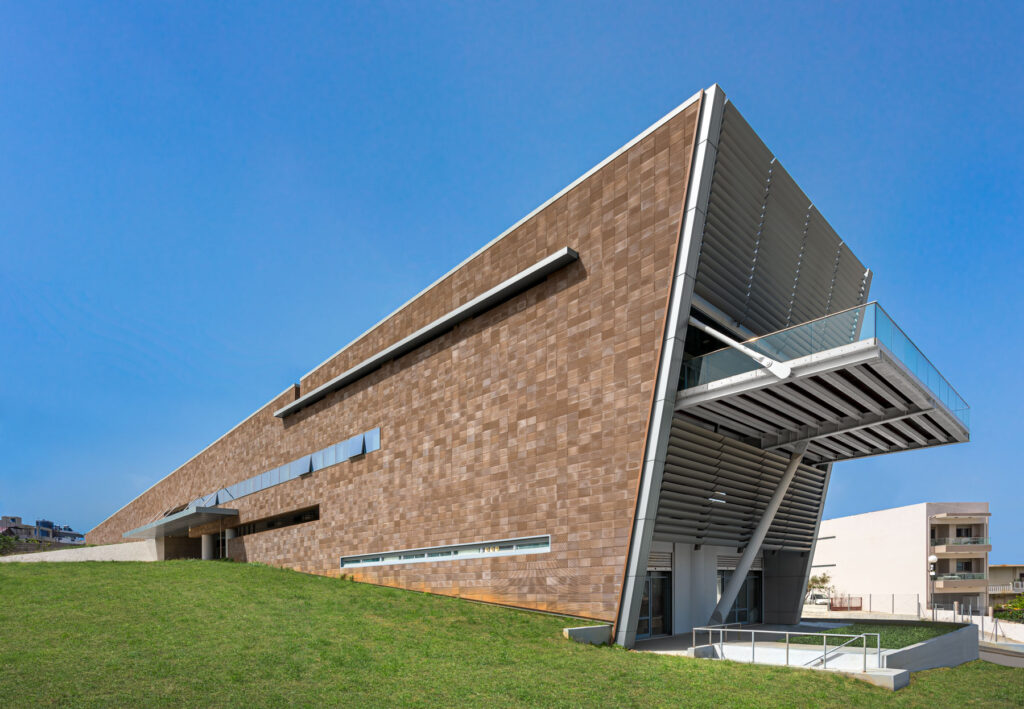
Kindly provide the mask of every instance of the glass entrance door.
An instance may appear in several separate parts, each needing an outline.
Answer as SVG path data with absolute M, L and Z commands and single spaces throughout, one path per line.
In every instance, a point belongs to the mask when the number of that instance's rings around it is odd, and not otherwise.
M 671 634 L 671 572 L 649 571 L 646 576 L 640 608 L 640 615 L 637 628 L 637 638 L 641 639 Z
M 757 570 L 749 572 L 738 593 L 735 603 L 724 621 L 726 623 L 759 623 L 762 619 L 762 572 Z M 718 569 L 718 591 L 719 597 L 735 571 L 728 569 Z

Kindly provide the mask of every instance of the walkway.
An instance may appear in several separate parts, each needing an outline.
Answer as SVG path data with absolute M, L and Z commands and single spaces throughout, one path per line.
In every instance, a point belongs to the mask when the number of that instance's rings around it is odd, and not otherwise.
M 751 634 L 746 632 L 727 635 L 724 642 L 719 643 L 717 633 L 714 638 L 715 657 L 741 662 L 826 669 L 820 663 L 823 649 L 819 644 L 790 642 L 788 655 L 783 637 L 772 633 L 755 634 L 756 642 L 752 645 Z M 873 638 L 868 639 L 869 646 L 866 655 L 859 641 L 840 649 L 830 647 L 827 663 L 827 669 L 860 672 L 866 664 L 868 670 L 879 668 L 879 661 L 884 667 L 884 657 L 889 651 L 882 648 L 880 657 L 873 645 Z M 670 655 L 691 655 L 692 632 L 679 635 L 638 641 L 635 650 Z M 829 622 L 805 622 L 794 626 L 772 625 L 756 625 L 744 626 L 743 630 L 767 630 L 795 633 L 814 633 L 841 627 L 849 623 Z M 707 632 L 698 634 L 697 646 L 708 645 Z

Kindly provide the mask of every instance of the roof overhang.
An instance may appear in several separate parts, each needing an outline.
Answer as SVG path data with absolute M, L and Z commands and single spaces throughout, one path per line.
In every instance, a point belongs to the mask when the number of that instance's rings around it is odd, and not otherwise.
M 154 539 L 162 537 L 179 535 L 186 532 L 193 527 L 238 516 L 238 510 L 208 507 L 191 507 L 177 513 L 169 515 L 151 523 L 124 533 L 122 537 L 140 539 Z
M 991 513 L 985 512 L 959 513 L 952 513 L 947 512 L 930 515 L 930 519 L 940 521 L 971 522 L 985 522 L 991 515 Z
M 717 430 L 733 431 L 738 439 L 764 449 L 789 454 L 797 444 L 807 441 L 807 462 L 831 462 L 967 441 L 970 433 L 966 427 L 879 339 L 869 338 L 789 360 L 793 375 L 781 380 L 763 367 L 679 391 L 676 410 Z

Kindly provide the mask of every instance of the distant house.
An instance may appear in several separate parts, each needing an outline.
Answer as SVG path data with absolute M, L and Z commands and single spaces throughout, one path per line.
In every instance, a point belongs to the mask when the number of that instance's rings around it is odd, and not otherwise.
M 986 608 L 989 604 L 989 507 L 987 502 L 933 503 L 929 502 L 821 521 L 811 569 L 815 573 L 828 572 L 838 593 L 862 596 L 869 594 L 917 595 L 925 608 L 952 609 L 954 603 L 973 608 Z M 932 554 L 936 557 L 934 582 L 930 577 L 929 558 Z
M 21 517 L 4 515 L 0 520 L 0 533 L 22 539 L 58 542 L 69 544 L 85 544 L 84 534 L 75 531 L 68 525 L 58 525 L 49 520 L 37 520 L 34 525 L 24 523 Z
M 1001 605 L 1007 603 L 1018 595 L 1024 594 L 1024 563 L 1020 564 L 1008 564 L 990 565 L 989 570 L 989 594 L 992 605 Z

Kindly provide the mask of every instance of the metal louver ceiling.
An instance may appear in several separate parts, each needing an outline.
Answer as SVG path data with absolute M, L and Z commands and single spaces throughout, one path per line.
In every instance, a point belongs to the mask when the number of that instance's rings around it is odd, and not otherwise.
M 789 460 L 788 456 L 762 450 L 693 424 L 677 413 L 673 420 L 660 494 L 654 539 L 674 542 L 744 547 L 778 484 Z M 824 467 L 801 465 L 770 528 L 762 549 L 811 550 L 818 514 L 823 500 L 827 474 Z
M 867 302 L 871 274 L 842 241 L 731 103 L 726 103 L 715 168 L 710 193 L 694 292 L 757 335 L 766 333 Z

